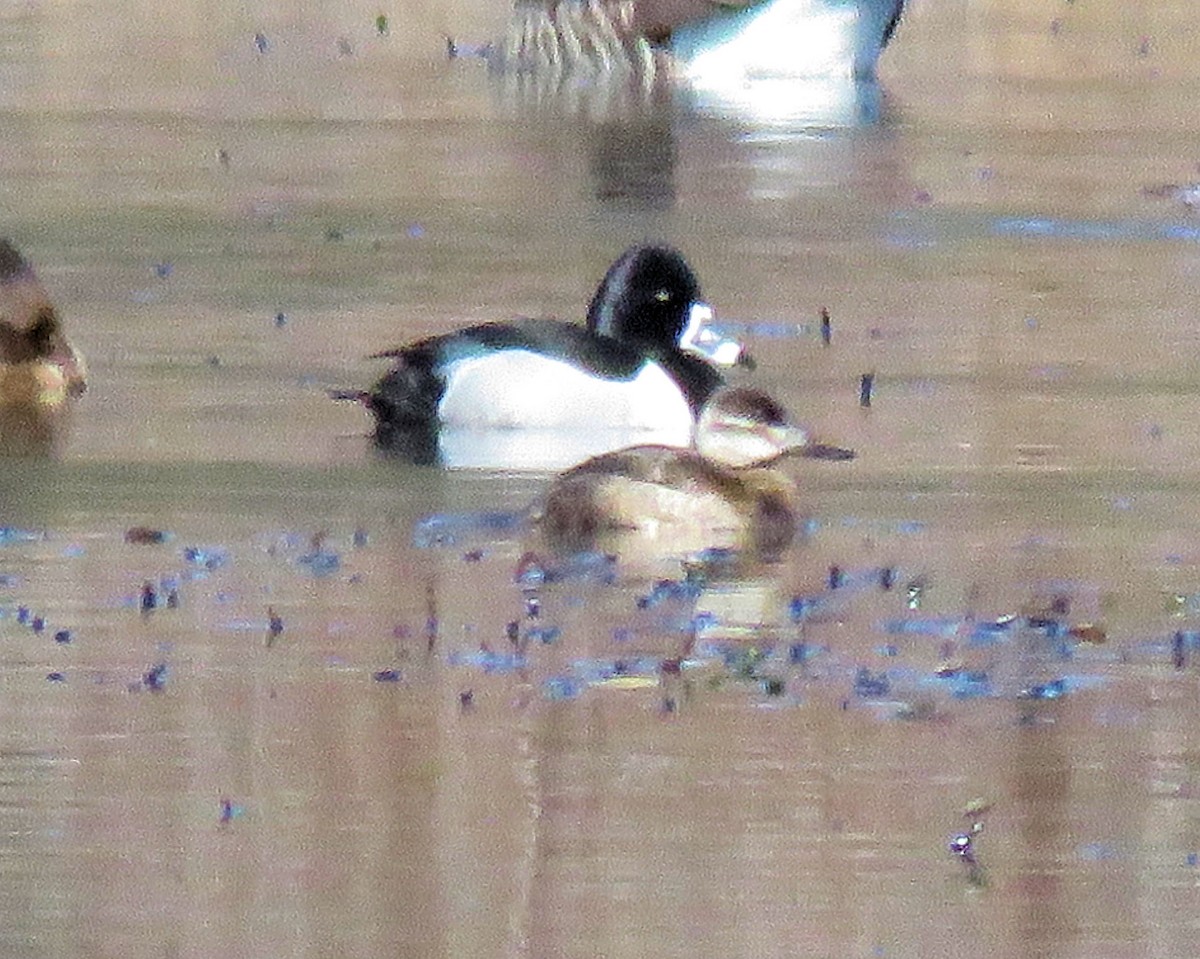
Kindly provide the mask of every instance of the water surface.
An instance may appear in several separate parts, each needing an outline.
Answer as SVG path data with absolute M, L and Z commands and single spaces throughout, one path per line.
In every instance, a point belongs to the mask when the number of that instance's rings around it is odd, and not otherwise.
M 164 6 L 0 3 L 0 188 L 4 229 L 34 262 L 90 361 L 93 381 L 53 459 L 7 459 L 0 474 L 0 716 L 0 954 L 16 956 L 699 956 L 1194 956 L 1199 777 L 1193 728 L 1200 517 L 1195 215 L 1143 189 L 1195 178 L 1196 29 L 1189 5 L 915 0 L 873 89 L 809 92 L 779 105 L 497 83 L 478 62 L 444 61 L 444 34 L 483 39 L 498 30 L 505 11 L 465 2 L 394 9 L 381 36 L 374 7 Z M 851 464 L 800 464 L 806 533 L 781 564 L 655 593 L 652 580 L 683 575 L 671 556 L 582 563 L 536 591 L 514 578 L 536 535 L 523 520 L 545 477 L 434 472 L 376 458 L 362 409 L 328 400 L 328 388 L 367 386 L 383 369 L 368 354 L 421 335 L 516 313 L 578 316 L 608 261 L 643 237 L 677 243 L 697 267 L 708 298 L 761 359 L 754 379 L 860 457 Z M 978 821 L 976 871 L 947 849 Z M 124 541 L 141 524 L 171 534 L 159 545 Z M 876 373 L 871 408 L 860 406 L 860 376 Z M 831 310 L 833 342 L 822 346 L 817 316 Z

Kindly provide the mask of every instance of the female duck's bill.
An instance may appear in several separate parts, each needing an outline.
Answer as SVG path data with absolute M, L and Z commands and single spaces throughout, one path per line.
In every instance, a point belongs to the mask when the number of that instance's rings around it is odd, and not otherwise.
M 586 326 L 540 318 L 473 326 L 380 354 L 393 360 L 392 368 L 369 393 L 358 395 L 376 418 L 375 440 L 380 448 L 409 460 L 455 468 L 557 470 L 600 453 L 642 441 L 688 445 L 699 409 L 724 380 L 705 355 L 724 362 L 748 362 L 739 344 L 706 334 L 711 311 L 700 299 L 699 282 L 681 254 L 668 246 L 641 245 L 630 248 L 609 268 L 588 308 Z
M 70 398 L 80 395 L 86 387 L 86 369 L 82 357 L 63 333 L 57 312 L 31 267 L 9 241 L 0 239 L 0 408 L 25 408 L 33 410 L 47 410 L 60 407 Z
M 654 550 L 681 556 L 714 548 L 749 550 L 764 559 L 775 558 L 793 540 L 796 524 L 795 486 L 774 464 L 787 455 L 829 459 L 853 459 L 853 451 L 813 442 L 806 430 L 790 422 L 779 404 L 760 391 L 728 387 L 713 395 L 701 413 L 692 449 L 656 445 L 639 445 L 595 457 L 558 476 L 547 493 L 539 523 L 548 540 L 562 551 L 598 548 L 618 553 Z

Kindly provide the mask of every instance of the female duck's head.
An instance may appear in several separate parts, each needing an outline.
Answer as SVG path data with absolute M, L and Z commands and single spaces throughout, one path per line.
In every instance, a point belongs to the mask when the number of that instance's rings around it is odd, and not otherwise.
M 697 424 L 694 443 L 696 452 L 706 460 L 729 468 L 740 469 L 769 465 L 782 457 L 792 455 L 825 459 L 849 459 L 855 456 L 850 450 L 815 442 L 806 429 L 790 421 L 785 410 L 777 401 L 762 391 L 745 387 L 728 387 L 717 392 L 703 407 Z

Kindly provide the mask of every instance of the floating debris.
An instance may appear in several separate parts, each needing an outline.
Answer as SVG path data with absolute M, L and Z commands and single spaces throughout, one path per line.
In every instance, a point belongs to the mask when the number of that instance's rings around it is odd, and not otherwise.
M 168 532 L 146 526 L 134 526 L 125 531 L 124 540 L 127 544 L 140 545 L 155 545 L 167 542 L 171 536 Z
M 950 695 L 954 698 L 959 700 L 989 697 L 993 696 L 993 690 L 988 672 L 981 670 L 972 670 L 959 669 L 937 677 L 945 681 L 949 684 Z
M 948 845 L 949 851 L 956 856 L 964 863 L 968 871 L 968 879 L 972 885 L 983 885 L 983 873 L 974 849 L 974 837 L 969 833 L 961 833 L 953 836 Z
M 559 626 L 552 626 L 550 627 L 535 627 L 527 631 L 525 637 L 526 642 L 538 642 L 544 645 L 552 645 L 560 638 L 561 630 Z
M 668 601 L 692 602 L 698 598 L 703 590 L 703 585 L 696 581 L 687 579 L 681 580 L 670 580 L 664 579 L 656 582 L 649 593 L 637 598 L 636 603 L 638 609 L 652 609 Z
M 314 577 L 319 578 L 331 575 L 340 569 L 340 555 L 319 545 L 310 552 L 298 557 L 296 561 L 297 565 L 308 570 Z
M 1068 634 L 1081 642 L 1097 645 L 1107 642 L 1107 633 L 1103 626 L 1092 623 L 1082 623 L 1069 627 Z
M 796 596 L 789 602 L 789 615 L 792 622 L 797 623 L 801 622 L 817 612 L 825 605 L 826 601 L 824 597 L 818 596 Z
M 168 666 L 164 663 L 160 663 L 153 666 L 142 675 L 142 686 L 154 692 L 160 692 L 165 689 L 168 673 Z
M 870 408 L 872 404 L 873 393 L 875 374 L 872 372 L 861 374 L 860 383 L 860 394 L 859 405 L 863 408 Z
M 183 559 L 190 564 L 208 571 L 213 571 L 227 564 L 229 555 L 223 550 L 218 548 L 192 547 L 185 547 L 182 552 Z
M 812 651 L 806 642 L 801 641 L 790 644 L 787 651 L 787 659 L 790 664 L 797 665 L 802 665 L 806 663 L 812 655 Z
M 1015 614 L 1007 614 L 994 620 L 977 623 L 974 627 L 968 641 L 972 645 L 988 645 L 1007 638 L 1019 620 Z
M 866 699 L 878 699 L 888 696 L 891 690 L 891 684 L 886 672 L 873 673 L 867 666 L 860 666 L 856 672 L 853 687 L 856 696 Z
M 1065 696 L 1068 691 L 1067 681 L 1061 677 L 1047 682 L 1035 685 L 1022 690 L 1018 695 L 1018 699 L 1033 700 L 1056 700 Z

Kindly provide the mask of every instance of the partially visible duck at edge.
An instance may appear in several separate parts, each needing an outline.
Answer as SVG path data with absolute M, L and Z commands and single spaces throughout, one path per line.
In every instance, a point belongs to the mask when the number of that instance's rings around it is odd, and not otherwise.
M 706 324 L 713 312 L 700 298 L 699 282 L 681 254 L 668 246 L 640 245 L 629 248 L 608 270 L 588 307 L 586 326 L 549 319 L 526 319 L 472 326 L 378 354 L 393 361 L 391 370 L 367 393 L 337 395 L 361 400 L 375 417 L 375 444 L 410 461 L 451 467 L 557 470 L 596 454 L 641 441 L 688 445 L 699 409 L 724 380 L 714 363 L 748 362 L 738 344 L 716 337 Z
M 905 0 L 759 0 L 755 2 L 709 3 L 712 12 L 673 26 L 670 30 L 670 50 L 679 70 L 693 83 L 724 82 L 750 78 L 831 77 L 874 78 L 880 56 L 898 26 Z
M 900 20 L 905 0 L 517 0 L 507 31 L 499 43 L 469 50 L 450 41 L 450 56 L 476 52 L 486 56 L 492 66 L 503 71 L 635 75 L 646 81 L 665 69 L 699 87 L 762 78 L 874 78 L 881 53 L 892 38 Z M 665 61 L 657 54 L 664 49 L 670 52 Z
M 33 270 L 10 241 L 0 238 L 0 411 L 16 411 L 47 412 L 64 406 L 68 400 L 83 393 L 86 385 L 86 369 L 83 359 L 65 336 L 57 312 Z
M 692 447 L 686 449 L 662 445 L 640 445 L 597 456 L 559 475 L 548 490 L 537 521 L 548 540 L 561 550 L 599 549 L 614 553 L 651 547 L 682 555 L 712 548 L 742 549 L 768 560 L 776 558 L 793 540 L 797 523 L 795 484 L 777 465 L 786 456 L 841 460 L 854 458 L 854 451 L 815 442 L 806 430 L 790 421 L 782 407 L 767 394 L 745 387 L 727 387 L 715 393 L 702 410 Z

